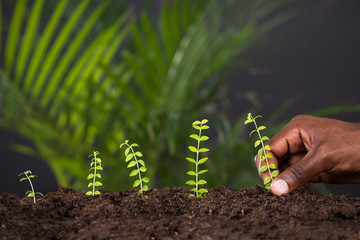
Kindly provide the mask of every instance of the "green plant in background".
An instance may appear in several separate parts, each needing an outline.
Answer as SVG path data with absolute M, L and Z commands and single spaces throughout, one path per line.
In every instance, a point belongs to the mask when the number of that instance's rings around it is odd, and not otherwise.
M 239 73 L 239 68 L 247 66 L 249 58 L 258 47 L 265 34 L 289 18 L 286 14 L 271 14 L 288 1 L 222 1 L 204 0 L 160 1 L 158 15 L 149 18 L 150 10 L 140 5 L 134 7 L 141 10 L 130 12 L 128 7 L 114 10 L 114 1 L 96 1 L 86 0 L 72 1 L 18 0 L 7 3 L 6 9 L 14 9 L 12 16 L 0 14 L 2 36 L 7 36 L 1 49 L 0 84 L 0 127 L 21 135 L 32 142 L 32 146 L 14 145 L 16 150 L 29 155 L 39 156 L 48 163 L 60 185 L 73 187 L 78 190 L 86 188 L 82 172 L 88 165 L 86 158 L 89 149 L 102 149 L 102 156 L 107 159 L 106 179 L 102 182 L 110 191 L 120 191 L 126 189 L 130 181 L 117 156 L 118 150 L 114 144 L 129 135 L 141 145 L 150 163 L 147 175 L 154 180 L 152 184 L 157 187 L 179 185 L 184 182 L 186 165 L 183 160 L 184 146 L 188 145 L 189 131 L 185 131 L 194 119 L 204 113 L 214 119 L 213 124 L 219 132 L 218 146 L 211 151 L 208 178 L 209 185 L 228 184 L 239 186 L 253 177 L 245 170 L 251 153 L 250 142 L 247 138 L 237 139 L 243 131 L 240 119 L 231 124 L 228 118 L 218 112 L 217 106 L 229 97 L 225 90 L 226 82 Z M 132 6 L 132 0 L 123 5 Z M 108 17 L 109 12 L 113 13 L 113 17 Z M 240 161 L 232 161 L 236 156 Z
M 125 162 L 129 162 L 126 168 L 130 168 L 135 167 L 137 168 L 132 170 L 129 176 L 134 176 L 138 175 L 139 180 L 138 178 L 133 184 L 134 189 L 135 188 L 140 186 L 139 193 L 144 197 L 143 192 L 148 190 L 148 185 L 142 183 L 147 183 L 150 181 L 148 177 L 143 177 L 142 178 L 141 173 L 145 173 L 147 170 L 146 166 L 144 161 L 140 159 L 137 159 L 137 157 L 141 157 L 144 155 L 139 151 L 135 152 L 133 148 L 135 147 L 139 147 L 139 145 L 135 143 L 131 144 L 130 146 L 129 141 L 130 140 L 127 140 L 119 146 L 122 148 L 122 146 L 126 145 L 127 147 L 125 151 L 125 158 L 126 156 Z
M 27 191 L 26 194 L 27 197 L 33 197 L 33 200 L 35 204 L 36 202 L 36 194 L 43 196 L 44 195 L 40 192 L 35 192 L 33 185 L 31 181 L 31 177 L 32 178 L 38 177 L 35 175 L 34 176 L 30 170 L 28 170 L 24 172 L 18 175 L 18 176 L 25 175 L 25 177 L 21 178 L 20 181 L 28 180 L 31 187 L 31 190 Z
M 196 158 L 187 158 L 185 159 L 194 164 L 195 164 L 195 171 L 188 171 L 186 175 L 195 176 L 195 182 L 194 180 L 190 180 L 185 183 L 188 185 L 195 186 L 191 191 L 195 192 L 195 196 L 194 194 L 190 194 L 190 196 L 192 196 L 201 197 L 203 194 L 208 192 L 207 190 L 203 188 L 199 189 L 199 185 L 203 185 L 207 183 L 204 179 L 199 180 L 199 175 L 201 175 L 209 171 L 207 170 L 203 170 L 199 171 L 199 165 L 203 164 L 204 163 L 208 160 L 208 157 L 206 157 L 199 159 L 200 155 L 200 153 L 208 152 L 210 150 L 207 148 L 200 148 L 200 143 L 209 139 L 209 137 L 202 134 L 203 129 L 204 130 L 209 129 L 209 126 L 205 124 L 209 121 L 206 119 L 202 119 L 204 120 L 198 121 L 198 120 L 192 123 L 193 128 L 199 131 L 198 135 L 194 134 L 190 135 L 190 138 L 195 139 L 197 142 L 196 148 L 195 146 L 190 146 L 188 147 L 191 152 L 196 153 Z
M 269 145 L 265 145 L 264 143 L 270 139 L 266 136 L 262 136 L 259 131 L 266 129 L 266 127 L 264 126 L 258 126 L 255 119 L 263 117 L 260 115 L 255 116 L 257 117 L 252 117 L 251 113 L 250 112 L 247 116 L 247 121 L 246 119 L 245 124 L 254 123 L 255 129 L 256 130 L 251 131 L 250 136 L 255 132 L 258 134 L 259 140 L 255 140 L 254 147 L 257 148 L 260 144 L 260 149 L 258 150 L 257 157 L 259 159 L 258 172 L 260 173 L 268 171 L 268 176 L 265 177 L 263 182 L 264 186 L 266 189 L 270 189 L 271 182 L 272 182 L 275 177 L 279 174 L 279 170 L 278 172 L 277 167 L 274 163 L 269 163 L 269 159 L 273 157 L 272 156 L 269 152 L 266 152 L 271 150 Z M 265 165 L 260 164 L 265 161 Z
M 100 191 L 96 190 L 95 192 L 95 187 L 101 186 L 103 185 L 100 181 L 96 181 L 96 178 L 101 178 L 100 172 L 99 174 L 98 171 L 102 171 L 103 169 L 101 165 L 102 161 L 101 159 L 96 156 L 100 155 L 98 151 L 94 151 L 89 157 L 93 157 L 90 164 L 90 169 L 89 171 L 93 170 L 93 173 L 89 174 L 87 178 L 88 180 L 92 179 L 92 183 L 91 181 L 88 185 L 88 187 L 92 187 L 92 191 L 90 191 L 86 192 L 86 195 L 92 195 L 92 196 L 96 195 L 100 195 Z

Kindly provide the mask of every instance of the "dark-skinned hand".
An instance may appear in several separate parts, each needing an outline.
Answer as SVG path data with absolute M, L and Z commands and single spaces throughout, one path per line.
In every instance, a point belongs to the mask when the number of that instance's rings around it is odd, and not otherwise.
M 273 181 L 271 185 L 271 191 L 276 195 L 280 196 L 288 193 L 296 189 L 301 186 L 308 186 L 313 182 L 338 183 L 360 183 L 360 123 L 353 123 L 341 121 L 333 119 L 316 117 L 304 115 L 299 115 L 292 120 L 286 126 L 267 142 L 271 149 L 269 152 L 274 157 L 269 159 L 269 163 L 273 163 L 278 166 L 280 173 Z M 264 172 L 259 175 L 264 180 L 268 173 Z M 256 166 L 258 166 L 258 158 L 255 157 Z

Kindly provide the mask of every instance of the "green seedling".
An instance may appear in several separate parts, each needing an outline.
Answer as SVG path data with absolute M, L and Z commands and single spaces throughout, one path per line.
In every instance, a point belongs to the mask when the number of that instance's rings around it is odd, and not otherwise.
M 119 146 L 122 148 L 125 144 L 127 147 L 125 150 L 125 158 L 126 156 L 125 162 L 129 162 L 127 166 L 127 168 L 137 167 L 133 169 L 129 175 L 130 176 L 132 177 L 138 175 L 138 179 L 134 181 L 133 186 L 134 188 L 140 186 L 140 190 L 138 192 L 144 197 L 143 192 L 148 190 L 148 185 L 144 184 L 149 182 L 150 181 L 148 177 L 142 177 L 140 173 L 144 173 L 148 170 L 147 169 L 143 160 L 137 158 L 139 157 L 143 157 L 143 154 L 139 151 L 135 152 L 133 148 L 135 147 L 139 147 L 139 145 L 135 143 L 131 144 L 130 146 L 129 141 L 130 140 L 127 140 Z
M 267 141 L 270 139 L 266 136 L 261 136 L 260 131 L 261 131 L 267 128 L 264 126 L 258 126 L 256 122 L 257 117 L 258 118 L 259 118 L 263 117 L 259 115 L 255 117 L 252 117 L 251 113 L 249 113 L 245 122 L 245 124 L 252 123 L 254 123 L 255 127 L 255 130 L 251 131 L 250 136 L 255 132 L 257 132 L 259 139 L 260 140 L 256 140 L 254 144 L 254 145 L 256 149 L 259 145 L 261 146 L 259 150 L 257 155 L 258 159 L 260 159 L 258 167 L 257 167 L 259 174 L 263 172 L 268 172 L 269 176 L 265 177 L 264 181 L 263 182 L 264 186 L 266 189 L 270 189 L 270 187 L 271 183 L 276 176 L 278 176 L 279 172 L 276 165 L 272 163 L 269 163 L 269 159 L 272 158 L 272 155 L 266 151 L 270 151 L 271 149 L 269 145 L 265 145 L 265 141 Z M 265 161 L 265 165 L 261 166 L 263 161 Z
M 93 170 L 93 173 L 89 174 L 87 178 L 88 180 L 92 179 L 92 180 L 88 185 L 88 187 L 92 187 L 92 190 L 87 192 L 86 191 L 86 195 L 92 195 L 92 196 L 96 195 L 100 195 L 100 191 L 96 190 L 95 191 L 95 187 L 101 186 L 103 185 L 100 181 L 96 181 L 96 178 L 101 178 L 101 174 L 97 172 L 103 170 L 102 166 L 101 165 L 102 162 L 100 158 L 98 158 L 99 153 L 98 151 L 94 151 L 93 154 L 92 154 L 88 156 L 93 158 L 92 159 L 90 165 L 90 169 L 89 171 Z
M 21 178 L 20 181 L 21 183 L 21 181 L 28 180 L 30 184 L 31 188 L 31 192 L 30 190 L 26 192 L 26 196 L 29 197 L 33 197 L 33 200 L 35 204 L 36 202 L 36 194 L 43 196 L 43 194 L 39 192 L 35 192 L 34 189 L 33 185 L 31 181 L 31 178 L 33 178 L 37 177 L 37 175 L 33 175 L 31 171 L 29 170 L 28 170 L 24 172 L 18 175 L 18 176 L 25 175 L 25 177 Z
M 209 137 L 202 135 L 202 130 L 209 129 L 209 125 L 204 125 L 209 121 L 206 119 L 201 120 L 203 121 L 195 121 L 192 125 L 194 129 L 198 130 L 199 133 L 190 135 L 190 138 L 195 139 L 197 142 L 197 146 L 190 146 L 188 147 L 191 152 L 196 153 L 196 157 L 195 159 L 191 158 L 187 158 L 185 159 L 194 164 L 195 164 L 195 171 L 188 171 L 187 174 L 191 176 L 195 176 L 195 182 L 194 180 L 190 180 L 186 182 L 186 184 L 192 186 L 196 186 L 190 190 L 196 194 L 190 194 L 190 196 L 197 197 L 201 197 L 203 194 L 209 192 L 204 188 L 199 189 L 199 185 L 202 185 L 208 183 L 204 180 L 199 180 L 199 175 L 206 173 L 209 170 L 203 170 L 199 171 L 199 165 L 203 164 L 204 163 L 208 160 L 208 157 L 206 157 L 199 159 L 200 155 L 200 153 L 208 152 L 210 150 L 207 148 L 200 148 L 200 143 L 209 139 Z

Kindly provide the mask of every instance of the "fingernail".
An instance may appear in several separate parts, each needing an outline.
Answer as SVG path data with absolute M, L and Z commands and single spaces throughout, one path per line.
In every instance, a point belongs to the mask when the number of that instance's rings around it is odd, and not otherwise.
M 272 190 L 275 194 L 280 195 L 286 194 L 289 190 L 288 184 L 283 180 L 281 179 L 277 179 L 279 180 L 276 180 L 271 184 L 271 188 Z

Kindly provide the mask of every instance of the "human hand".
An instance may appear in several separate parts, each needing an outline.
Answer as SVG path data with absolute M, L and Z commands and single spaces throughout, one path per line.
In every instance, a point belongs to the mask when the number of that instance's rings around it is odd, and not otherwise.
M 290 192 L 301 186 L 314 182 L 339 183 L 360 183 L 360 123 L 353 123 L 345 122 L 333 119 L 316 117 L 304 115 L 299 115 L 267 142 L 271 149 L 269 152 L 274 157 L 269 159 L 269 163 L 273 163 L 279 168 L 280 174 L 273 181 L 271 185 L 271 191 L 276 195 L 282 195 Z M 268 173 L 262 172 L 259 176 L 264 180 Z M 256 155 L 255 159 L 256 167 L 259 160 Z

